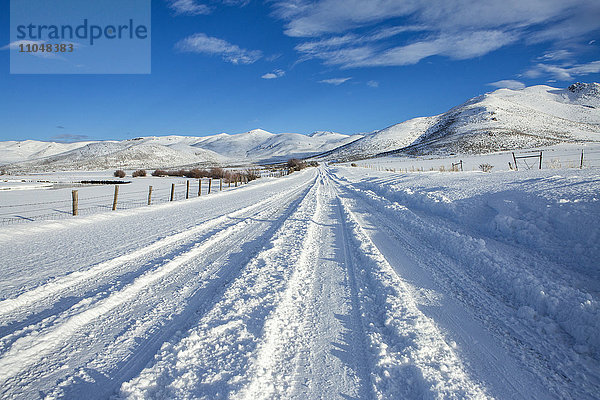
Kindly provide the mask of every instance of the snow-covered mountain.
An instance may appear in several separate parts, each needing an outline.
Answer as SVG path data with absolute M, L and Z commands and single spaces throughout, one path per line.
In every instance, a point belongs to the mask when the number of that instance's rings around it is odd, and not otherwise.
M 32 140 L 26 140 L 24 141 L 10 141 L 0 142 L 0 164 L 10 163 L 23 161 L 29 159 L 41 158 L 58 154 L 84 146 L 92 142 L 61 143 L 49 142 L 44 142 Z
M 422 133 L 433 124 L 432 117 L 412 119 L 366 135 L 359 139 L 320 155 L 318 158 L 346 160 L 360 159 L 370 157 L 388 151 L 402 148 L 407 146 L 414 142 Z
M 319 132 L 309 135 L 291 133 L 275 134 L 258 129 L 244 133 L 231 135 L 225 133 L 204 137 L 171 136 L 153 137 L 143 137 L 121 141 L 105 141 L 72 143 L 68 144 L 36 141 L 8 142 L 0 142 L 0 165 L 7 164 L 1 168 L 10 171 L 50 171 L 80 169 L 96 169 L 119 168 L 129 169 L 142 168 L 161 168 L 198 165 L 203 166 L 240 164 L 247 163 L 284 161 L 292 157 L 303 158 L 324 152 L 358 139 L 360 135 L 349 136 L 331 132 Z
M 344 160 L 360 159 L 380 154 L 400 152 L 411 154 L 485 153 L 495 151 L 542 146 L 565 142 L 600 141 L 600 83 L 577 83 L 564 90 L 542 85 L 529 87 L 522 90 L 501 89 L 472 99 L 440 115 L 413 119 L 367 135 L 356 141 L 323 154 L 318 158 Z
M 0 164 L 4 170 L 33 170 L 44 171 L 69 169 L 142 168 L 161 168 L 196 165 L 226 165 L 285 161 L 290 158 L 315 158 L 329 160 L 355 160 L 389 153 L 423 154 L 483 153 L 495 151 L 543 146 L 564 142 L 600 141 L 600 83 L 577 83 L 565 89 L 559 89 L 547 86 L 533 86 L 521 90 L 501 89 L 474 98 L 440 115 L 412 119 L 369 134 L 349 136 L 331 132 L 316 132 L 310 135 L 291 133 L 274 134 L 260 129 L 233 135 L 224 133 L 205 137 L 172 136 L 144 137 L 122 141 L 59 143 L 31 141 L 14 142 L 0 142 Z
M 53 156 L 24 161 L 19 163 L 9 165 L 6 169 L 52 171 L 65 170 L 122 168 L 127 169 L 178 166 L 192 164 L 219 164 L 224 158 L 208 150 L 197 149 L 195 153 L 174 149 L 170 147 L 157 144 L 141 142 L 132 144 L 125 141 L 123 142 L 102 142 L 90 143 L 78 148 Z

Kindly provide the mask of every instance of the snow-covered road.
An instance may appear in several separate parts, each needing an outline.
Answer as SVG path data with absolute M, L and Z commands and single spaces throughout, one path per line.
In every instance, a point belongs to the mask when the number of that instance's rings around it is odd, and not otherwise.
M 0 398 L 36 398 L 285 399 L 560 398 L 593 399 L 600 391 L 598 273 L 589 251 L 576 262 L 558 252 L 540 253 L 523 241 L 513 241 L 473 223 L 459 223 L 461 210 L 450 201 L 429 205 L 406 187 L 399 175 L 382 173 L 366 180 L 357 169 L 322 166 L 295 173 L 284 179 L 262 180 L 232 191 L 176 203 L 60 221 L 5 227 L 0 232 Z M 488 209 L 473 209 L 473 221 L 484 220 Z M 592 201 L 581 209 L 592 212 L 599 207 Z M 585 239 L 567 246 L 590 246 Z

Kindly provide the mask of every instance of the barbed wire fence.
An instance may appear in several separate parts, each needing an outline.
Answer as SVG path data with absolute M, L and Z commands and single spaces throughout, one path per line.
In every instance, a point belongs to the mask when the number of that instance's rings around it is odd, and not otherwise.
M 541 149 L 543 150 L 519 151 L 511 152 L 504 154 L 505 161 L 511 170 L 520 171 L 536 169 L 559 169 L 563 168 L 580 169 L 600 167 L 600 149 Z M 352 163 L 352 166 L 368 168 L 373 170 L 403 173 L 435 171 L 446 172 L 458 172 L 480 170 L 480 163 L 486 163 L 485 155 L 480 162 L 464 159 L 457 162 L 452 161 L 449 165 L 431 166 L 437 159 L 429 157 L 417 157 L 399 160 L 403 163 L 411 163 L 410 167 L 406 166 L 400 167 L 393 165 L 394 161 L 370 164 L 366 159 L 362 164 Z M 540 151 L 542 162 L 540 167 Z
M 71 192 L 68 192 L 69 197 L 63 200 L 45 201 L 16 204 L 0 205 L 0 226 L 45 220 L 57 220 L 73 218 L 73 201 L 71 197 Z M 110 194 L 95 196 L 78 196 L 77 203 L 77 216 L 90 215 L 113 210 L 114 192 L 114 185 L 105 185 Z M 116 211 L 148 206 L 149 189 L 129 191 L 119 193 L 116 205 Z M 173 201 L 179 201 L 198 197 L 198 180 L 189 180 L 195 184 L 190 185 L 188 193 L 186 184 L 178 183 L 173 194 Z M 152 187 L 151 206 L 171 202 L 171 187 Z M 241 183 L 234 186 L 213 178 L 210 194 L 225 190 L 235 189 L 235 187 L 241 187 Z M 202 180 L 202 196 L 209 195 L 208 190 L 209 186 L 207 180 Z M 73 187 L 82 187 L 82 185 L 74 185 Z

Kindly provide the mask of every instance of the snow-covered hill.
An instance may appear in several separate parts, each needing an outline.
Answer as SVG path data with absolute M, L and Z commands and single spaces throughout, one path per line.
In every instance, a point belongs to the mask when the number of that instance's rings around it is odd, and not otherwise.
M 13 142 L 0 142 L 0 165 L 7 164 L 2 169 L 10 171 L 49 171 L 91 169 L 124 168 L 128 169 L 143 168 L 161 168 L 196 165 L 226 165 L 244 163 L 269 162 L 284 161 L 290 158 L 303 158 L 324 152 L 358 139 L 359 135 L 349 136 L 331 132 L 318 132 L 311 135 L 304 135 L 292 133 L 276 134 L 259 129 L 233 135 L 223 133 L 218 135 L 203 137 L 170 136 L 156 137 L 143 137 L 121 141 L 106 141 L 73 143 L 69 144 L 33 141 Z
M 564 90 L 542 85 L 529 87 L 522 90 L 501 89 L 472 99 L 440 115 L 413 119 L 367 135 L 350 144 L 321 155 L 321 158 L 344 160 L 360 159 L 383 153 L 403 152 L 410 154 L 420 154 L 485 153 L 495 151 L 542 146 L 566 142 L 600 141 L 600 83 L 577 83 Z
M 23 141 L 10 141 L 0 142 L 0 165 L 10 163 L 23 161 L 28 159 L 32 159 L 46 157 L 58 154 L 81 147 L 93 142 L 60 143 L 50 142 L 44 142 L 32 140 L 27 140 Z
M 170 136 L 158 137 L 144 137 L 122 141 L 84 142 L 70 144 L 32 141 L 14 142 L 0 142 L 0 165 L 7 164 L 2 169 L 12 171 L 46 171 L 70 169 L 141 168 L 162 168 L 195 165 L 225 165 L 284 161 L 290 158 L 316 157 L 320 159 L 345 161 L 401 152 L 407 154 L 444 154 L 467 153 L 476 154 L 497 151 L 544 146 L 565 142 L 600 141 L 600 83 L 577 83 L 563 90 L 547 86 L 533 86 L 521 90 L 501 89 L 474 98 L 440 115 L 412 119 L 369 134 L 349 136 L 331 132 L 316 132 L 310 135 L 291 133 L 274 134 L 260 129 L 233 135 L 224 133 L 203 137 Z
M 406 147 L 412 143 L 427 129 L 434 123 L 432 117 L 412 119 L 366 135 L 359 139 L 320 155 L 319 158 L 346 160 L 360 159 L 370 157 L 388 151 Z

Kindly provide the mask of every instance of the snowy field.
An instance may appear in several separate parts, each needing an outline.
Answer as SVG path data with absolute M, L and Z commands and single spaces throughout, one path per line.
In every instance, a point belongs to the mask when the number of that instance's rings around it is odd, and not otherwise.
M 451 171 L 454 163 L 455 170 L 460 171 L 460 161 L 463 161 L 463 171 L 480 171 L 480 164 L 488 164 L 493 167 L 492 172 L 514 170 L 513 152 L 509 151 L 498 152 L 478 155 L 435 156 L 437 155 L 411 157 L 389 156 L 360 160 L 352 162 L 358 166 L 381 170 L 389 170 L 395 172 L 426 172 L 435 171 L 440 172 Z M 600 167 L 600 144 L 596 143 L 586 144 L 564 144 L 514 151 L 515 157 L 530 156 L 537 156 L 542 151 L 542 169 L 564 169 Z M 517 170 L 526 170 L 539 169 L 539 158 L 517 158 Z M 342 165 L 350 165 L 353 163 L 347 162 Z M 584 156 L 582 161 L 582 151 Z
M 15 175 L 0 176 L 0 226 L 33 221 L 72 218 L 72 190 L 78 190 L 79 215 L 89 215 L 113 210 L 114 184 L 81 184 L 82 181 L 122 181 L 127 183 L 119 184 L 117 210 L 123 210 L 147 205 L 149 190 L 149 186 L 153 186 L 151 200 L 152 204 L 158 204 L 170 201 L 171 185 L 175 184 L 174 200 L 186 199 L 187 181 L 190 181 L 189 197 L 197 197 L 200 189 L 203 196 L 209 193 L 209 178 L 203 178 L 201 187 L 198 180 L 181 177 L 152 177 L 148 171 L 148 176 L 132 178 L 130 170 L 124 179 L 113 177 L 114 170 L 108 171 L 80 172 L 61 172 L 41 174 Z M 210 189 L 212 193 L 234 189 L 235 185 L 224 182 L 222 189 L 218 179 L 213 179 Z
M 0 398 L 141 399 L 425 399 L 472 398 L 525 399 L 595 399 L 600 391 L 600 245 L 600 167 L 509 170 L 504 154 L 489 174 L 467 167 L 463 173 L 437 172 L 440 160 L 434 160 L 435 172 L 401 173 L 376 169 L 410 168 L 409 161 L 390 158 L 363 162 L 374 168 L 320 165 L 282 178 L 260 179 L 242 187 L 189 200 L 52 221 L 37 221 L 0 227 Z M 38 192 L 51 190 L 32 189 L 12 192 Z

